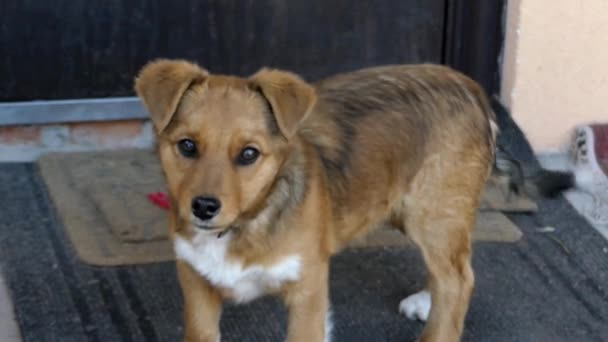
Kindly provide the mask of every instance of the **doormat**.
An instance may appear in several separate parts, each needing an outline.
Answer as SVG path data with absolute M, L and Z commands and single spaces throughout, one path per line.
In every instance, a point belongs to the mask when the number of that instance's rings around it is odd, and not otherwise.
M 149 150 L 122 150 L 114 151 L 63 153 L 53 153 L 42 157 L 38 162 L 41 174 L 68 235 L 80 259 L 87 264 L 105 266 L 142 264 L 174 260 L 172 245 L 168 239 L 168 216 L 166 211 L 151 203 L 145 195 L 165 190 L 161 167 L 155 153 Z M 521 197 L 506 201 L 501 191 L 489 182 L 481 204 L 473 240 L 482 241 L 515 242 L 521 238 L 522 232 L 499 211 L 536 211 L 536 205 L 529 198 Z M 369 235 L 352 243 L 353 248 L 408 245 L 408 239 L 398 231 L 389 227 L 384 227 Z

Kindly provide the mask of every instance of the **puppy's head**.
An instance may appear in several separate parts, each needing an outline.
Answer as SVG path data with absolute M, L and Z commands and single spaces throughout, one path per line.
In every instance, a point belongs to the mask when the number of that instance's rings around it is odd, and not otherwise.
M 169 190 L 181 222 L 187 223 L 182 229 L 199 229 L 216 232 L 224 230 L 250 215 L 264 205 L 264 201 L 286 159 L 290 144 L 295 140 L 298 126 L 310 111 L 316 100 L 314 89 L 296 75 L 283 71 L 263 69 L 249 78 L 241 78 L 211 74 L 196 65 L 183 61 L 160 60 L 150 63 L 143 68 L 135 83 L 135 89 L 149 112 L 157 133 L 160 157 L 166 176 Z

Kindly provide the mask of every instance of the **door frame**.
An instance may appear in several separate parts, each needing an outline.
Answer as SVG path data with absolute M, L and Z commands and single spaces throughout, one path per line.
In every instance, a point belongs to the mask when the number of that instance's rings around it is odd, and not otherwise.
M 502 55 L 504 37 L 507 0 L 446 0 L 445 28 L 443 54 L 443 63 L 463 72 L 479 82 L 490 96 L 498 94 L 500 90 Z
M 442 46 L 441 63 L 452 67 L 468 75 L 480 83 L 490 96 L 498 94 L 500 90 L 502 47 L 503 49 L 506 6 L 507 0 L 445 0 L 444 31 Z M 108 121 L 139 119 L 147 119 L 147 114 L 136 97 L 121 97 L 119 98 L 58 100 L 12 102 L 0 103 L 0 126 L 40 124 L 51 124 L 73 122 Z M 47 115 L 50 111 L 55 115 Z

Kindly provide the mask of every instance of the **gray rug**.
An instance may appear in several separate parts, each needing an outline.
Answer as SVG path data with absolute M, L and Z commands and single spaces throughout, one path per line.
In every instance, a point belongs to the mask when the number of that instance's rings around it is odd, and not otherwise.
M 104 268 L 88 266 L 79 261 L 56 214 L 38 170 L 33 164 L 0 164 L 0 263 L 15 304 L 16 315 L 24 341 L 178 341 L 182 335 L 181 297 L 173 263 L 169 262 L 138 266 Z M 537 215 L 510 215 L 511 220 L 519 226 L 525 236 L 518 242 L 511 244 L 479 242 L 474 245 L 474 265 L 477 283 L 466 324 L 464 341 L 528 341 L 532 342 L 581 341 L 608 341 L 608 243 L 562 198 L 540 201 Z M 423 287 L 424 269 L 418 252 L 411 248 L 351 250 L 335 257 L 332 262 L 331 299 L 335 322 L 335 341 L 411 341 L 421 332 L 423 324 L 409 321 L 397 314 L 399 299 Z M 281 341 L 285 335 L 285 311 L 275 299 L 265 298 L 244 306 L 227 308 L 222 319 L 223 341 Z M 532 167 L 539 167 L 524 138 L 508 116 L 498 114 L 503 134 L 500 140 L 512 153 Z M 550 225 L 556 229 L 554 233 L 539 233 L 536 228 Z
M 0 164 L 0 208 L 0 261 L 15 304 L 16 316 L 25 341 L 177 341 L 181 335 L 181 299 L 173 262 L 142 266 L 105 268 L 87 266 L 79 262 L 65 235 L 36 168 L 31 164 Z M 512 217 L 526 235 L 520 242 L 509 244 L 479 242 L 475 246 L 474 264 L 477 285 L 466 324 L 465 341 L 606 341 L 608 334 L 608 244 L 562 199 L 541 202 L 538 217 L 524 216 Z M 397 314 L 398 300 L 423 286 L 424 270 L 417 250 L 407 249 L 377 249 L 350 251 L 336 256 L 332 264 L 331 297 L 335 320 L 335 341 L 412 341 L 422 329 L 422 324 L 406 320 Z M 224 341 L 281 341 L 285 333 L 284 309 L 276 300 L 265 298 L 245 306 L 227 308 L 222 319 Z M 552 234 L 534 232 L 537 226 L 551 225 L 558 230 Z

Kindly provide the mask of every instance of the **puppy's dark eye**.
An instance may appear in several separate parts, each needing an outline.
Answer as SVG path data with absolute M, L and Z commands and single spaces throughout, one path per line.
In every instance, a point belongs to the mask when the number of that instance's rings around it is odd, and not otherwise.
M 177 144 L 178 149 L 179 151 L 183 156 L 188 158 L 192 158 L 196 157 L 197 151 L 196 145 L 195 142 L 190 139 L 181 139 Z
M 237 160 L 238 164 L 243 165 L 248 165 L 253 163 L 256 161 L 260 154 L 258 150 L 252 147 L 245 147 L 240 153 Z

